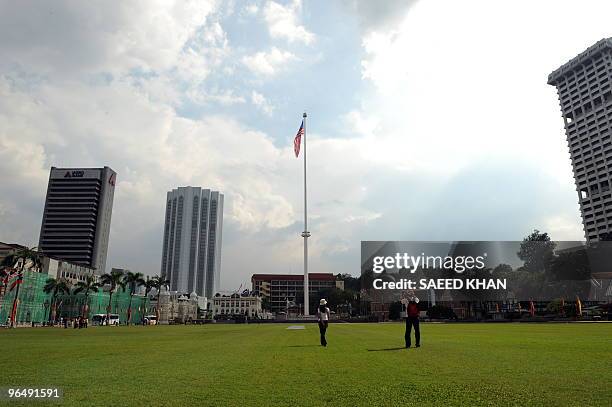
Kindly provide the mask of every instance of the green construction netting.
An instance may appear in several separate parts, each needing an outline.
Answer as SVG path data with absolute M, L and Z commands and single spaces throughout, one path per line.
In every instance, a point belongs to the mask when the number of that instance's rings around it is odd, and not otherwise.
M 49 276 L 47 274 L 25 271 L 22 285 L 19 290 L 19 299 L 17 311 L 16 322 L 21 325 L 25 324 L 49 322 L 52 316 L 53 302 L 52 295 L 44 293 L 44 287 Z M 108 292 L 101 291 L 89 293 L 88 297 L 81 293 L 77 295 L 60 295 L 55 299 L 56 319 L 62 318 L 73 318 L 81 315 L 87 299 L 89 306 L 88 317 L 91 319 L 94 314 L 106 314 L 110 296 Z M 123 292 L 120 287 L 117 292 L 113 293 L 110 313 L 118 315 L 122 324 L 127 322 L 130 299 L 130 292 Z M 155 314 L 155 310 L 147 300 L 146 308 L 142 296 L 134 295 L 132 299 L 132 312 L 131 319 L 132 323 L 139 323 L 145 315 Z M 0 298 L 0 323 L 5 324 L 8 320 L 15 300 L 16 288 L 11 291 L 7 289 L 3 294 Z
M 19 290 L 19 301 L 17 311 L 17 322 L 21 323 L 42 322 L 48 319 L 50 299 L 51 295 L 45 293 L 43 289 L 49 276 L 47 274 L 25 271 L 23 274 L 23 282 Z M 7 323 L 13 306 L 17 289 L 10 291 L 6 290 L 0 300 L 0 322 Z
M 78 295 L 67 295 L 59 296 L 57 302 L 57 311 L 58 317 L 70 318 L 81 315 L 85 305 L 86 299 L 83 293 Z M 110 313 L 119 315 L 120 322 L 123 323 L 127 322 L 130 302 L 130 296 L 129 292 L 123 292 L 120 287 L 112 296 Z M 109 305 L 110 296 L 108 292 L 99 291 L 95 293 L 90 293 L 87 299 L 89 306 L 88 317 L 91 319 L 94 314 L 105 314 Z M 132 309 L 131 319 L 132 323 L 137 323 L 143 320 L 143 316 L 151 314 L 149 304 L 147 304 L 147 309 L 144 308 L 144 296 L 133 295 L 131 307 Z

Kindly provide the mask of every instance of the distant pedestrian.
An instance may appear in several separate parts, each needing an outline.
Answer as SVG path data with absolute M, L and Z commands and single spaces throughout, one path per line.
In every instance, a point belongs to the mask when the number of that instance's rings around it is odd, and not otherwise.
M 326 337 L 325 337 L 330 317 L 330 309 L 326 306 L 327 302 L 325 299 L 321 299 L 320 304 L 317 310 L 318 323 L 320 331 L 320 342 L 322 346 L 326 347 L 327 345 Z
M 411 330 L 414 325 L 415 334 L 416 348 L 420 347 L 420 335 L 419 316 L 419 312 L 418 305 L 419 299 L 412 291 L 409 295 L 408 299 L 402 300 L 406 308 L 406 317 L 405 340 L 405 347 L 410 349 L 411 343 Z

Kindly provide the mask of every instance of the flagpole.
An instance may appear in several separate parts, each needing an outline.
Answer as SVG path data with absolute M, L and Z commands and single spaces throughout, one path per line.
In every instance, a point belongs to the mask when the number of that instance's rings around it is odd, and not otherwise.
M 306 121 L 307 115 L 305 111 L 303 114 L 304 148 L 304 219 L 304 232 L 301 234 L 304 239 L 304 316 L 309 316 L 309 288 L 308 265 L 308 237 L 310 236 L 310 232 L 308 232 L 307 221 L 307 165 L 306 156 L 307 152 L 306 143 Z

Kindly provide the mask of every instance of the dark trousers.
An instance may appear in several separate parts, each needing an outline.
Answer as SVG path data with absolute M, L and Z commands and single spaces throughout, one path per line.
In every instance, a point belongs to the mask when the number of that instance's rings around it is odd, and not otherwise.
M 326 346 L 327 344 L 327 342 L 325 336 L 328 325 L 328 321 L 319 321 L 320 338 L 320 342 L 322 346 Z
M 406 320 L 405 341 L 406 347 L 411 347 L 411 330 L 414 325 L 416 345 L 420 345 L 420 336 L 419 317 L 407 317 Z

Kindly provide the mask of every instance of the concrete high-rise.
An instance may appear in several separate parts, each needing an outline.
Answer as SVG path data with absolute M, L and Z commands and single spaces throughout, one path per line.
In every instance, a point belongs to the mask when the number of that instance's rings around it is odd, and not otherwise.
M 95 268 L 98 275 L 105 272 L 116 177 L 116 173 L 110 167 L 98 168 L 59 168 L 51 167 L 39 241 L 39 247 L 46 255 Z
M 170 290 L 191 293 L 195 291 L 197 295 L 211 298 L 219 289 L 221 260 L 223 211 L 223 194 L 217 191 L 195 187 L 180 187 L 167 193 L 161 267 L 161 271 L 170 282 Z
M 550 74 L 547 83 L 557 88 L 571 159 L 585 234 L 587 241 L 594 241 L 610 238 L 612 230 L 612 194 L 610 189 L 612 180 L 612 91 L 611 87 L 612 75 L 612 38 L 601 40 Z

